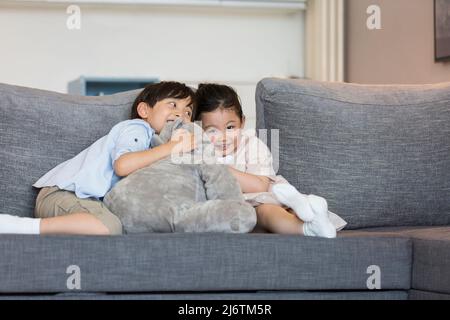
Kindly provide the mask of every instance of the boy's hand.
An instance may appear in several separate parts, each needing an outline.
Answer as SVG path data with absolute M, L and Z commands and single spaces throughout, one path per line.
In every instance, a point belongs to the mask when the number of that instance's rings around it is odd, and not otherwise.
M 179 129 L 175 130 L 171 138 L 171 139 L 170 143 L 174 144 L 174 147 L 173 152 L 182 153 L 187 153 L 197 148 L 197 143 L 194 134 L 184 129 Z

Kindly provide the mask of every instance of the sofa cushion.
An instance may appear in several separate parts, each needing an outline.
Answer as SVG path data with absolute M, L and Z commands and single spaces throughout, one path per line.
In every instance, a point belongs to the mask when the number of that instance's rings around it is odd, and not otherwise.
M 377 237 L 398 237 L 411 238 L 413 242 L 412 286 L 415 290 L 439 293 L 450 294 L 450 227 L 434 227 L 430 228 L 424 227 L 401 227 L 399 228 L 376 228 L 364 230 L 347 231 L 340 233 L 340 237 L 366 237 L 370 236 Z
M 444 84 L 412 86 L 376 86 L 319 82 L 300 80 L 264 79 L 257 85 L 257 129 L 279 129 L 279 172 L 302 192 L 320 195 L 328 200 L 330 210 L 344 218 L 348 223 L 347 229 L 371 227 L 427 225 L 450 225 L 450 83 Z
M 409 239 L 395 238 L 348 238 L 326 239 L 266 234 L 141 234 L 112 237 L 26 236 L 20 235 L 0 235 L 0 293 L 34 293 L 71 292 L 66 284 L 72 273 L 65 273 L 70 265 L 79 266 L 81 292 L 119 292 L 218 291 L 294 290 L 367 290 L 367 281 L 370 276 L 367 272 L 369 266 L 376 265 L 381 269 L 381 290 L 406 290 L 410 288 L 411 270 L 411 243 Z
M 60 163 L 74 156 L 104 135 L 117 123 L 128 118 L 132 103 L 137 95 L 137 91 L 101 97 L 91 97 L 75 96 L 15 86 L 0 84 L 0 162 L 2 166 L 0 173 L 0 212 L 22 216 L 32 216 L 37 192 L 32 186 L 42 175 Z

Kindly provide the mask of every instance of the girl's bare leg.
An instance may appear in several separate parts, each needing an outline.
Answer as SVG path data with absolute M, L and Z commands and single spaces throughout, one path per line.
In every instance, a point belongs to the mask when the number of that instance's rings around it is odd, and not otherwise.
M 295 215 L 290 213 L 285 209 L 280 206 L 275 205 L 271 204 L 260 204 L 256 209 L 257 217 L 257 221 L 258 227 L 263 228 L 269 232 L 281 234 L 303 235 L 303 222 Z
M 68 215 L 60 216 L 42 219 L 40 223 L 40 234 L 60 234 L 83 235 L 109 235 L 110 233 L 108 229 L 100 220 L 89 214 L 83 213 L 76 213 Z

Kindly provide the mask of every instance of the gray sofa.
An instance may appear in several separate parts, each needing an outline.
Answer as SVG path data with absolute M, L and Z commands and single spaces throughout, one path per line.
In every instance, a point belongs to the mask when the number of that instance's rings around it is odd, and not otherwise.
M 272 142 L 280 173 L 303 192 L 321 195 L 328 200 L 330 209 L 348 221 L 348 226 L 335 240 L 257 233 L 236 235 L 226 234 L 144 234 L 109 237 L 0 235 L 0 298 L 7 299 L 399 299 L 450 299 L 450 84 L 419 86 L 370 86 L 322 83 L 298 80 L 264 79 L 257 85 L 257 129 L 279 130 L 277 134 L 270 131 L 268 142 Z M 61 162 L 73 156 L 107 133 L 114 124 L 127 118 L 136 91 L 101 97 L 80 97 L 15 86 L 0 84 L 0 212 L 31 217 L 37 192 L 31 185 L 43 174 Z M 80 288 L 70 285 L 72 273 L 70 266 L 76 266 Z M 277 135 L 279 140 L 279 156 L 276 150 Z

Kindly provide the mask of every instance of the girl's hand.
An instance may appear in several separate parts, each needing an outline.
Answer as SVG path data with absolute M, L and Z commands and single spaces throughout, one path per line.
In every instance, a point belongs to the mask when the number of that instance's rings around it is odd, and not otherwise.
M 184 129 L 179 129 L 175 130 L 172 136 L 170 141 L 174 146 L 173 152 L 180 153 L 187 153 L 197 148 L 197 143 L 194 134 Z

